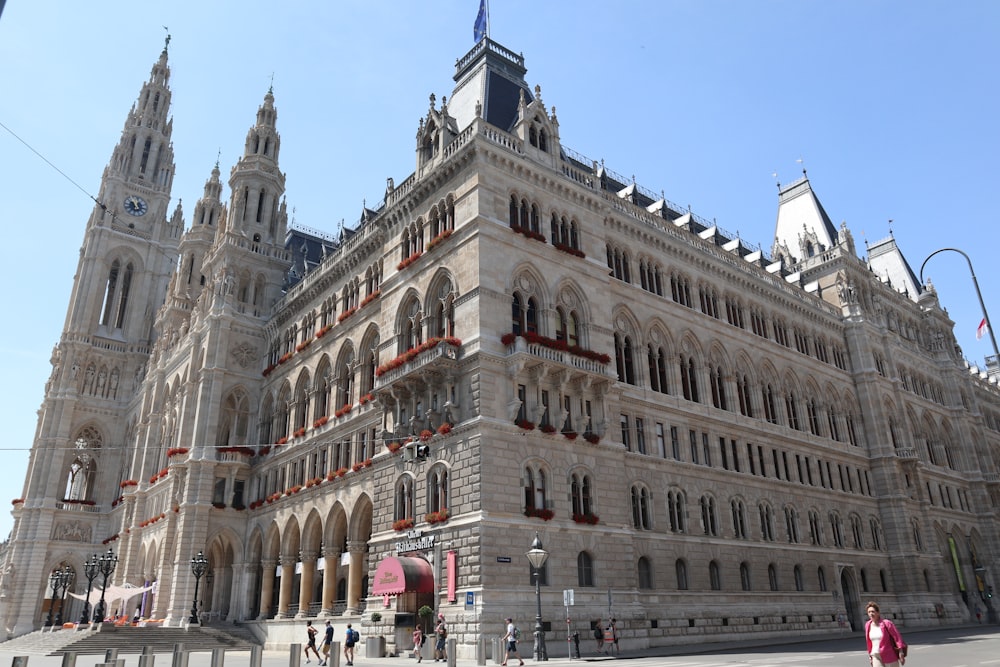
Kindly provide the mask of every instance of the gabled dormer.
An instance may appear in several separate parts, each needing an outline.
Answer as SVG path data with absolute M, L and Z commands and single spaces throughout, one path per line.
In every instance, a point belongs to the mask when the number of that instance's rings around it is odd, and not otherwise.
M 456 119 L 450 116 L 448 112 L 447 98 L 442 96 L 442 104 L 440 110 L 435 108 L 436 97 L 433 93 L 429 96 L 430 107 L 425 118 L 421 119 L 419 124 L 416 138 L 417 142 L 417 160 L 416 171 L 418 175 L 438 162 L 445 148 L 459 133 Z
M 519 91 L 518 114 L 517 121 L 512 132 L 522 140 L 525 153 L 537 159 L 544 161 L 550 161 L 560 154 L 558 126 L 554 107 L 550 116 L 546 109 L 541 97 L 541 87 L 536 85 L 534 89 L 534 98 L 529 100 L 524 89 Z

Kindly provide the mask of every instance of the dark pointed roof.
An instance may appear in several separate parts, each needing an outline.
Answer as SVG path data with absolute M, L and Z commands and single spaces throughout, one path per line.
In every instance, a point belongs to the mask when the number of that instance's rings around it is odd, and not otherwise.
M 448 113 L 456 119 L 459 130 L 469 126 L 475 117 L 477 104 L 481 104 L 481 115 L 489 123 L 505 131 L 510 131 L 518 119 L 518 106 L 522 90 L 528 104 L 534 99 L 531 91 L 524 78 L 526 71 L 523 57 L 495 42 L 487 37 L 480 41 L 463 57 L 456 62 L 455 87 L 448 103 Z

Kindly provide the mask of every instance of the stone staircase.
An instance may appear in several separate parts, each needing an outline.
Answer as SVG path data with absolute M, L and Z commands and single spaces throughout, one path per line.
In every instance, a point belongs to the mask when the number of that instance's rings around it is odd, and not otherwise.
M 120 654 L 139 654 L 146 647 L 150 647 L 153 653 L 172 653 L 176 644 L 183 644 L 184 650 L 193 651 L 208 651 L 218 648 L 249 651 L 251 647 L 261 644 L 249 630 L 238 626 L 145 627 L 117 626 L 103 624 L 94 629 L 81 630 L 61 629 L 54 631 L 40 630 L 0 643 L 0 651 L 29 655 L 45 655 L 54 656 L 72 652 L 82 655 L 104 654 L 108 649 L 117 649 Z

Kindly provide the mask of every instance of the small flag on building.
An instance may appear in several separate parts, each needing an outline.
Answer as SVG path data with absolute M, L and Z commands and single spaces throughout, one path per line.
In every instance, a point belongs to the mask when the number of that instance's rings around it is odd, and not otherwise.
M 480 0 L 480 6 L 474 26 L 474 41 L 477 43 L 485 37 L 488 31 L 488 17 L 487 13 L 486 0 Z
M 984 317 L 979 325 L 977 329 L 976 335 L 977 339 L 982 339 L 987 332 L 989 327 L 987 321 Z

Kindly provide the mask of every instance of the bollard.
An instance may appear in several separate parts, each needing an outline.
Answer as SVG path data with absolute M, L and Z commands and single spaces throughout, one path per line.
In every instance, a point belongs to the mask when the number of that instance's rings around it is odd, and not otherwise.
M 125 658 L 116 658 L 111 664 L 115 665 L 115 667 L 125 667 Z
M 172 667 L 187 667 L 189 656 L 188 652 L 184 650 L 184 643 L 175 643 L 173 648 Z
M 117 659 L 118 649 L 116 648 L 111 648 L 106 650 L 104 663 L 114 663 Z
M 330 657 L 327 662 L 327 667 L 340 667 L 342 654 L 341 651 L 341 644 L 338 640 L 331 643 L 331 650 Z
M 143 653 L 139 656 L 138 667 L 154 667 L 155 656 L 152 652 L 151 647 L 146 646 L 143 650 Z M 147 649 L 150 651 L 147 653 Z
M 301 643 L 291 643 L 289 646 L 289 661 L 288 663 L 289 667 L 300 667 L 302 652 L 302 647 Z
M 476 649 L 476 664 L 480 666 L 486 665 L 485 638 L 481 635 L 477 638 Z
M 62 667 L 75 667 L 77 655 L 76 652 L 67 652 L 63 654 L 62 663 Z
M 27 667 L 28 661 L 29 656 L 14 656 L 12 660 L 12 667 Z
M 211 667 L 223 667 L 224 663 L 225 653 L 225 648 L 213 648 L 211 654 Z
M 492 659 L 494 665 L 500 665 L 503 660 L 502 641 L 500 638 L 494 637 L 491 639 Z
M 580 636 L 578 631 L 573 633 L 572 638 L 573 639 L 574 653 L 573 657 L 579 660 L 581 656 L 580 651 Z
M 253 645 L 251 648 L 250 664 L 249 667 L 262 667 L 262 657 L 263 647 L 258 645 Z
M 446 639 L 447 655 L 447 663 L 448 667 L 456 667 L 456 653 L 457 639 L 453 638 Z

